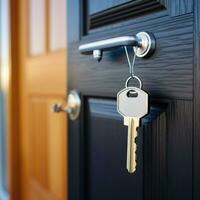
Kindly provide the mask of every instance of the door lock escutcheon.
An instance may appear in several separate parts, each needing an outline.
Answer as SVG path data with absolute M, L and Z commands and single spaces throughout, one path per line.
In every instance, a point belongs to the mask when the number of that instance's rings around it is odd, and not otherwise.
M 65 112 L 69 114 L 69 118 L 72 120 L 76 120 L 79 117 L 81 105 L 81 100 L 78 93 L 74 90 L 72 90 L 68 95 L 67 101 L 64 99 L 57 103 L 52 105 L 51 109 L 52 111 L 57 113 L 61 112 Z
M 96 60 L 100 61 L 101 60 L 103 55 L 103 51 L 107 51 L 114 48 L 128 46 L 132 46 L 137 57 L 148 57 L 154 53 L 156 46 L 156 42 L 155 38 L 153 34 L 148 32 L 140 32 L 135 35 L 137 36 L 124 36 L 107 39 L 89 43 L 83 44 L 79 46 L 79 51 L 83 54 L 93 54 L 93 56 Z

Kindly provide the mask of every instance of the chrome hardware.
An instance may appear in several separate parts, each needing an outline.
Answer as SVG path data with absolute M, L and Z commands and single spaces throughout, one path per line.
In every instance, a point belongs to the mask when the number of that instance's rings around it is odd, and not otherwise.
M 93 53 L 93 58 L 97 60 L 99 62 L 100 62 L 102 58 L 102 54 L 103 55 L 101 50 L 94 50 Z
M 134 51 L 137 57 L 146 57 L 150 56 L 154 52 L 156 47 L 156 43 L 154 35 L 152 33 L 144 32 L 138 32 L 140 33 L 136 34 L 136 38 L 138 38 L 141 42 L 141 46 L 139 47 L 134 46 Z
M 134 51 L 137 57 L 145 57 L 149 56 L 154 52 L 156 45 L 155 38 L 153 34 L 152 33 L 144 32 L 139 32 L 135 37 L 133 36 L 125 36 L 108 39 L 103 40 L 85 44 L 79 46 L 79 51 L 83 54 L 92 54 L 93 52 L 93 57 L 99 61 L 100 61 L 102 57 L 103 51 L 107 51 L 113 48 L 117 47 L 132 46 L 134 47 Z
M 67 103 L 65 99 L 64 99 L 57 103 L 53 105 L 52 106 L 52 111 L 57 113 L 62 112 L 67 112 L 69 114 L 69 118 L 72 120 L 76 120 L 79 117 L 81 105 L 81 101 L 79 96 L 77 92 L 73 90 L 71 91 L 70 92 L 68 96 Z

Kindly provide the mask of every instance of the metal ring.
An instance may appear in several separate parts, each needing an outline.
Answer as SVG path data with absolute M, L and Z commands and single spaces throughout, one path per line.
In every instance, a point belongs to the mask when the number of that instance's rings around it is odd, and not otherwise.
M 135 79 L 138 80 L 139 84 L 139 87 L 141 90 L 142 86 L 142 82 L 138 76 L 130 76 L 126 81 L 125 86 L 127 89 L 128 85 L 128 84 L 131 79 Z

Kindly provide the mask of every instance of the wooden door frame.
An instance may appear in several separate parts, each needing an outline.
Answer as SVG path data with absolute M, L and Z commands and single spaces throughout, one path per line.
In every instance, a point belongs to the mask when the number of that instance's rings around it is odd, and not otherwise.
M 11 64 L 10 68 L 9 95 L 9 124 L 8 140 L 9 150 L 9 196 L 10 200 L 14 200 L 21 199 L 21 178 L 20 157 L 20 54 L 21 56 L 20 49 L 20 42 L 19 38 L 20 24 L 19 20 L 20 12 L 20 0 L 10 0 L 10 57 Z M 5 1 L 7 0 L 2 0 Z
M 19 142 L 18 113 L 19 109 L 18 104 L 18 71 L 17 67 L 18 59 L 17 46 L 18 48 L 17 41 L 17 30 L 15 30 L 17 21 L 16 13 L 17 9 L 17 2 L 11 0 L 7 1 L 8 0 L 2 0 L 0 5 L 3 10 L 4 15 L 5 19 L 3 19 L 6 24 L 1 24 L 1 29 L 5 31 L 4 35 L 5 34 L 9 34 L 5 38 L 1 37 L 5 44 L 3 47 L 2 52 L 5 68 L 5 85 L 4 89 L 6 96 L 6 107 L 5 105 L 6 115 L 5 123 L 6 129 L 6 143 L 7 149 L 6 162 L 8 162 L 7 168 L 8 176 L 7 175 L 8 181 L 8 193 L 9 199 L 20 199 L 19 193 L 20 189 L 20 185 L 19 183 L 20 179 L 19 154 Z
M 2 38 L 6 46 L 6 50 L 3 53 L 4 58 L 4 62 L 6 65 L 6 72 L 5 76 L 6 80 L 5 84 L 6 84 L 4 89 L 6 94 L 6 128 L 7 153 L 7 157 L 8 166 L 7 164 L 8 180 L 8 195 L 9 199 L 14 200 L 20 199 L 20 162 L 19 137 L 20 139 L 19 130 L 19 71 L 19 53 L 18 48 L 19 50 L 18 39 L 18 7 L 18 2 L 14 0 L 2 0 L 0 6 L 6 6 L 2 7 L 4 12 L 6 27 L 4 27 L 4 24 L 1 24 L 1 28 L 7 32 L 6 34 L 8 34 L 6 38 Z

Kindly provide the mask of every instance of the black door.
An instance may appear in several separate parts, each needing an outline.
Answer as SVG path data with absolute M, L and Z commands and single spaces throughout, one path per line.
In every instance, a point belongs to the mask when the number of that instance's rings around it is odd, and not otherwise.
M 199 51 L 200 41 L 200 2 L 196 0 L 102 0 L 68 0 L 68 83 L 68 90 L 76 89 L 81 95 L 81 113 L 77 121 L 69 121 L 69 200 L 182 200 L 200 200 L 200 161 L 199 157 L 200 149 L 200 69 Z M 134 174 L 129 174 L 126 169 L 127 127 L 123 125 L 123 119 L 118 113 L 116 107 L 116 95 L 124 86 L 125 80 L 130 75 L 123 47 L 104 52 L 102 62 L 96 62 L 91 55 L 81 55 L 78 49 L 80 44 L 107 39 L 119 36 L 133 35 L 142 31 L 152 32 L 156 38 L 156 52 L 150 57 L 145 59 L 136 57 L 135 72 L 143 81 L 143 88 L 151 95 L 151 101 L 149 114 L 141 120 L 141 126 L 138 131 L 137 169 Z

